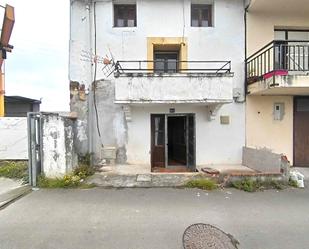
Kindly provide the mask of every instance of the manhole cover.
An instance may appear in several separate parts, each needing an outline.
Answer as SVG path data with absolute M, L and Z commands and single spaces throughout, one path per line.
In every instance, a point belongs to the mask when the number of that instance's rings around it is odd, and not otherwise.
M 183 235 L 183 243 L 184 249 L 237 249 L 237 245 L 239 242 L 233 238 L 230 234 L 227 234 L 212 225 L 199 223 L 200 224 L 194 224 L 188 227 L 185 231 Z

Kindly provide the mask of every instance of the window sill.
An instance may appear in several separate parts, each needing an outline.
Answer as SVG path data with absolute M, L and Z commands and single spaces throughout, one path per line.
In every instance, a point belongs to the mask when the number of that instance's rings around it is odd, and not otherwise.
M 112 28 L 119 29 L 125 28 L 128 29 L 133 29 L 138 27 L 136 26 L 121 26 L 123 27 L 117 26 L 112 26 Z
M 215 26 L 189 26 L 192 28 L 215 28 Z

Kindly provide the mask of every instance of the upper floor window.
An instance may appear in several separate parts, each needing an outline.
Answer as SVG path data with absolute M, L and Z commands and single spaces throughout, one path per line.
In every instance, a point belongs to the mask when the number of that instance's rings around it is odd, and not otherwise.
M 309 30 L 305 30 L 281 29 L 275 29 L 275 31 L 274 36 L 275 40 L 300 40 L 309 41 Z
M 134 4 L 115 4 L 114 7 L 114 27 L 135 27 L 136 25 L 136 5 Z
M 154 67 L 154 71 L 157 73 L 176 73 L 178 70 L 178 62 L 179 52 L 177 51 L 154 51 L 154 61 L 155 59 Z
M 213 9 L 211 4 L 191 4 L 191 26 L 194 27 L 212 27 L 212 9 Z

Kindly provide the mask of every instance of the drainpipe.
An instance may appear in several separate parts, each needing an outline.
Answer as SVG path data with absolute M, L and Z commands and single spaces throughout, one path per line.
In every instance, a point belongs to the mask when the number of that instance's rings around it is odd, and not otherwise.
M 244 2 L 245 6 L 244 17 L 245 41 L 245 67 L 244 65 L 245 75 L 244 84 L 245 84 L 244 88 L 245 92 L 244 98 L 245 106 L 245 146 L 247 146 L 247 129 L 246 131 L 247 124 L 246 115 L 247 117 L 246 108 L 246 103 L 248 87 L 247 82 L 247 15 L 248 9 L 250 5 L 251 1 L 246 5 L 246 0 Z
M 245 72 L 245 77 L 244 84 L 245 84 L 244 88 L 245 92 L 244 99 L 246 102 L 247 90 L 248 92 L 247 79 L 247 15 L 248 9 L 250 5 L 249 3 L 245 8 L 244 15 L 244 20 L 245 36 L 245 64 L 244 68 Z

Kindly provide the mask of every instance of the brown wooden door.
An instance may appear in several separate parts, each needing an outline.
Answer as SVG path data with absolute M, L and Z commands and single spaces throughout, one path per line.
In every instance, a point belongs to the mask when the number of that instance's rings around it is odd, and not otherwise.
M 296 97 L 294 103 L 294 166 L 309 167 L 309 97 Z
M 152 168 L 155 167 L 165 167 L 165 115 L 156 114 L 152 114 L 154 115 L 151 115 L 151 164 Z

